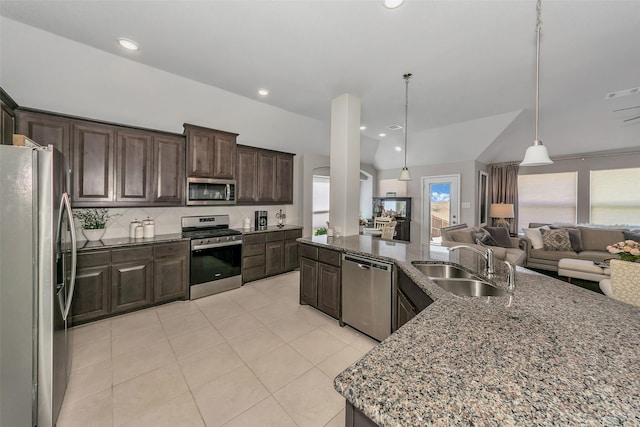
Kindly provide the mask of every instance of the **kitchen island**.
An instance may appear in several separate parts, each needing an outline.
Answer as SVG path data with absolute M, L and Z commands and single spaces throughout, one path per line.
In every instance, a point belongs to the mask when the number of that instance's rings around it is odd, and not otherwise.
M 640 425 L 640 309 L 558 280 L 518 267 L 516 274 L 516 289 L 510 297 L 462 298 L 444 291 L 414 268 L 411 261 L 446 260 L 450 256 L 440 248 L 384 241 L 366 236 L 349 236 L 340 238 L 317 237 L 301 239 L 304 243 L 321 246 L 344 252 L 360 254 L 391 260 L 435 302 L 335 378 L 334 386 L 347 400 L 347 422 L 356 411 L 380 426 L 405 426 L 466 424 L 496 425 Z M 451 254 L 453 262 L 467 263 L 465 257 Z

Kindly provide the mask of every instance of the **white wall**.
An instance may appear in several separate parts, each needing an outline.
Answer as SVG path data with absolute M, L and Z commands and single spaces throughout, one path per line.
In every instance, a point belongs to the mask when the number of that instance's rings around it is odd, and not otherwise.
M 422 177 L 456 174 L 460 174 L 460 203 L 469 203 L 469 208 L 460 208 L 460 222 L 475 225 L 477 221 L 477 184 L 478 166 L 474 160 L 454 163 L 446 163 L 438 165 L 430 165 L 410 167 L 410 172 L 413 180 L 407 182 L 407 197 L 412 197 L 411 242 L 421 243 L 423 208 Z M 397 179 L 400 173 L 400 169 L 379 171 L 378 176 L 379 180 L 388 179 Z

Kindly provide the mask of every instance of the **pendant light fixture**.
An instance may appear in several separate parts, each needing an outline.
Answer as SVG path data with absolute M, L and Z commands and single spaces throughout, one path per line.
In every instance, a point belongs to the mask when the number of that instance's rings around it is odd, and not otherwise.
M 536 31 L 536 79 L 535 110 L 535 139 L 532 146 L 528 147 L 523 160 L 520 164 L 520 166 L 536 166 L 552 164 L 553 162 L 549 157 L 547 150 L 538 137 L 539 127 L 539 106 L 540 66 L 540 38 L 542 25 L 541 16 L 541 0 L 537 0 L 536 8 L 537 12 Z
M 404 166 L 398 179 L 400 181 L 410 181 L 411 177 L 409 171 L 407 167 L 407 133 L 408 111 L 408 90 L 409 80 L 412 76 L 411 72 L 403 75 L 403 79 L 405 80 L 405 88 L 406 86 L 405 95 L 405 110 L 404 133 Z

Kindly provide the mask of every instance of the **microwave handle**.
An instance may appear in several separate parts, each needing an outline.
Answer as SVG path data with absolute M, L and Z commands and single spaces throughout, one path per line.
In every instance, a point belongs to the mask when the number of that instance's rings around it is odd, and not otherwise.
M 226 201 L 229 201 L 230 199 L 231 190 L 231 186 L 230 184 L 226 184 Z

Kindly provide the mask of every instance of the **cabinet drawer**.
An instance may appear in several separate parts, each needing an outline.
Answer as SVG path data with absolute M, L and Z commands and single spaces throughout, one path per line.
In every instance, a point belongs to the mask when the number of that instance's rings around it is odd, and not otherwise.
M 317 247 L 305 244 L 301 244 L 299 248 L 301 256 L 315 260 L 319 259 L 318 258 L 318 248 Z
M 263 243 L 265 242 L 265 234 L 267 233 L 258 233 L 254 234 L 247 234 L 243 236 L 243 243 L 245 246 L 254 244 Z
M 77 260 L 78 268 L 92 267 L 99 266 L 110 265 L 110 250 L 105 250 L 103 251 L 94 251 L 78 253 Z
M 285 236 L 285 232 L 283 231 L 276 231 L 272 232 L 266 233 L 266 241 L 269 242 L 280 241 L 284 240 Z
M 243 244 L 243 256 L 245 257 L 249 256 L 260 255 L 264 256 L 265 251 L 265 247 L 264 243 L 259 243 L 261 244 Z
M 154 245 L 154 257 L 160 257 L 182 255 L 189 255 L 189 243 L 185 241 L 184 242 L 157 244 Z
M 153 256 L 153 247 L 150 245 L 145 245 L 145 246 L 122 249 L 112 249 L 112 263 L 128 262 L 134 260 L 147 259 L 151 260 Z
M 285 231 L 285 239 L 288 240 L 300 238 L 302 237 L 302 229 L 299 229 L 295 230 L 289 230 Z
M 255 267 L 244 269 L 243 270 L 242 275 L 245 282 L 254 280 L 262 278 L 265 276 L 265 270 L 264 266 L 257 266 L 259 267 Z
M 242 269 L 255 267 L 259 266 L 263 266 L 265 263 L 265 256 L 263 255 L 257 255 L 255 256 L 245 256 L 243 259 L 242 264 Z
M 341 263 L 341 256 L 340 252 L 319 248 L 318 253 L 318 260 L 324 263 L 340 267 Z

